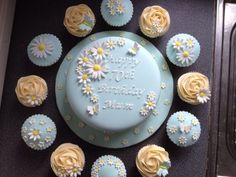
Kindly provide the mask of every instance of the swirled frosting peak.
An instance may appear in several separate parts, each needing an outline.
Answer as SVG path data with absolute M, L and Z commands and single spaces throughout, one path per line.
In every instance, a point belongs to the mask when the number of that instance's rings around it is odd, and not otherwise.
M 153 38 L 164 35 L 168 30 L 170 25 L 170 17 L 168 11 L 163 8 L 159 6 L 149 6 L 144 9 L 140 17 L 139 23 L 141 31 L 146 35 L 149 37 Z
M 45 81 L 45 80 L 38 76 L 34 75 L 29 75 L 31 76 L 22 77 L 18 80 L 17 85 L 15 89 L 16 94 L 19 101 L 19 102 L 25 106 L 29 107 L 33 107 L 41 105 L 44 100 L 46 99 L 48 91 L 47 85 Z
M 185 74 L 184 74 L 178 79 L 178 83 L 177 90 L 180 98 L 184 101 L 190 104 L 195 105 L 206 102 L 209 100 L 210 93 L 209 88 L 209 81 L 207 77 L 207 76 L 197 72 L 190 72 Z
M 80 175 L 83 170 L 85 163 L 85 158 L 84 154 L 82 150 L 79 146 L 70 143 L 66 143 L 61 145 L 52 153 L 50 161 L 51 161 L 51 167 L 55 174 L 59 177 L 63 176 L 68 177 L 72 177 L 70 176 L 76 177 Z
M 170 161 L 168 152 L 163 148 L 159 146 L 155 145 L 148 145 L 144 147 L 138 152 L 138 154 L 136 158 L 136 165 L 140 173 L 143 177 L 157 177 L 166 176 L 168 173 L 168 169 L 170 166 Z
M 90 8 L 87 5 L 83 4 L 78 4 L 80 5 L 72 6 L 68 7 L 66 11 L 64 21 L 64 25 L 68 31 L 70 33 L 75 36 L 79 37 L 83 37 L 90 33 L 92 30 L 95 24 L 95 18 L 94 14 Z

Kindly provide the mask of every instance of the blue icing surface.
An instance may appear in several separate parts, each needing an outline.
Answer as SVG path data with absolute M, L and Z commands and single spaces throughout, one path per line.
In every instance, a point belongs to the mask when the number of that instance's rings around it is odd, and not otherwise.
M 122 26 L 126 24 L 131 20 L 133 13 L 133 5 L 131 1 L 129 0 L 103 0 L 101 6 L 101 13 L 104 19 L 109 25 L 114 26 Z
M 144 121 L 151 113 L 154 110 L 160 94 L 160 72 L 158 66 L 150 53 L 140 45 L 129 39 L 118 37 L 106 37 L 95 41 L 86 46 L 86 47 L 75 56 L 77 59 L 72 62 L 67 76 L 66 89 L 67 99 L 70 104 L 72 109 L 77 116 L 87 124 L 99 130 L 112 131 L 120 131 L 134 127 Z M 104 52 L 109 53 L 102 59 L 97 59 L 100 61 L 104 61 L 104 68 L 106 68 L 105 76 L 100 79 L 96 78 L 92 78 L 91 73 L 89 78 L 91 81 L 89 84 L 93 90 L 91 94 L 83 93 L 83 88 L 87 85 L 79 82 L 78 76 L 89 71 L 88 65 L 81 67 L 80 61 L 76 60 L 84 54 L 84 50 L 91 54 L 85 54 L 90 61 L 95 61 L 98 55 L 94 55 L 94 48 L 98 45 L 102 45 Z M 113 49 L 107 49 L 107 41 L 112 40 L 115 45 Z M 142 112 L 142 108 L 148 112 L 146 116 Z M 95 101 L 91 98 L 94 96 L 97 98 Z M 78 65 L 80 70 L 78 75 Z M 118 43 L 122 40 L 122 43 Z
M 58 61 L 61 56 L 62 50 L 62 46 L 60 41 L 55 35 L 49 34 L 42 34 L 37 36 L 28 44 L 27 50 L 28 56 L 32 63 L 33 63 L 36 65 L 46 67 L 46 66 L 50 66 L 54 64 Z M 52 49 L 48 51 L 51 53 L 46 53 L 46 56 L 42 57 L 38 57 L 38 56 L 33 54 L 32 49 L 32 47 L 37 46 L 38 42 L 43 43 L 46 41 L 51 47 L 52 45 Z
M 186 67 L 192 65 L 198 58 L 200 54 L 200 45 L 196 38 L 188 34 L 177 34 L 171 38 L 167 44 L 166 51 L 167 56 L 172 63 L 180 67 Z M 188 60 L 188 63 L 186 59 L 185 59 L 180 55 L 183 60 L 183 62 L 178 60 L 180 59 L 178 58 L 177 57 L 178 53 L 180 54 L 184 52 L 184 51 L 188 51 L 190 55 L 191 59 L 192 60 Z M 179 42 L 181 43 L 181 47 L 179 48 L 174 48 L 173 42 L 174 44 L 175 42 Z M 189 38 L 192 42 L 192 44 L 188 45 L 187 44 L 187 40 L 189 40 Z
M 200 136 L 201 132 L 200 122 L 198 120 L 194 115 L 184 111 L 180 111 L 172 115 L 169 119 L 167 123 L 167 133 L 171 141 L 177 145 L 182 147 L 186 147 L 194 144 L 195 143 L 196 143 Z
M 35 150 L 43 150 L 51 146 L 54 141 L 56 137 L 57 132 L 56 127 L 53 121 L 48 117 L 47 116 L 38 114 L 39 115 L 34 115 L 30 117 L 26 120 L 22 126 L 21 131 L 21 135 L 26 144 L 31 148 Z
M 124 165 L 122 161 L 118 158 L 114 156 L 110 155 L 106 155 L 97 159 L 94 163 L 92 167 L 91 173 L 91 177 L 126 177 L 126 170 Z

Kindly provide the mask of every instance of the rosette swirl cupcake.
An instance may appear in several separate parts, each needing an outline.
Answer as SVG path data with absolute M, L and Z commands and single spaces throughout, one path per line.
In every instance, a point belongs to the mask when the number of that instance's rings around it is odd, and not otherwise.
M 148 145 L 140 149 L 136 158 L 136 165 L 138 169 L 138 170 L 143 177 L 163 177 L 167 175 L 168 173 L 168 169 L 170 168 L 171 164 L 168 152 L 163 148 L 159 146 L 155 145 Z
M 209 99 L 210 100 L 211 93 L 209 89 L 209 81 L 207 77 L 207 76 L 197 72 L 188 72 L 190 73 L 183 74 L 178 80 L 177 87 L 177 91 L 180 98 L 184 101 L 190 104 L 195 105 L 206 103 Z
M 40 106 L 47 97 L 48 91 L 47 85 L 44 79 L 38 76 L 34 75 L 29 75 L 31 76 L 22 77 L 18 80 L 17 85 L 15 89 L 15 92 L 20 103 L 25 106 L 27 107 L 31 107 Z
M 83 4 L 78 4 L 80 5 L 72 6 L 68 7 L 66 11 L 64 21 L 64 25 L 70 34 L 71 34 L 78 37 L 83 37 L 89 34 L 92 30 L 95 24 L 96 20 L 95 21 L 95 16 L 93 12 L 87 5 Z
M 139 20 L 139 25 L 141 30 L 143 34 L 151 38 L 155 38 L 163 35 L 168 31 L 170 24 L 170 18 L 169 14 L 167 10 L 161 7 L 156 5 L 157 6 L 150 6 L 145 8 L 142 13 Z
M 52 171 L 53 170 L 55 174 L 55 175 L 59 177 L 63 176 L 68 177 L 76 177 L 80 175 L 83 170 L 85 163 L 85 156 L 83 150 L 78 146 L 70 143 L 67 143 L 60 145 L 52 154 L 50 159 Z

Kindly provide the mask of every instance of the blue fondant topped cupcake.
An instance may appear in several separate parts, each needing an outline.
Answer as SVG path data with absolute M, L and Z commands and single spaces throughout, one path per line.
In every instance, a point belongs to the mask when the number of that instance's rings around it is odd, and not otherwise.
M 177 34 L 170 39 L 167 45 L 166 52 L 167 56 L 171 62 L 177 66 L 182 67 L 186 67 L 192 65 L 198 58 L 200 54 L 200 45 L 196 38 L 188 34 Z
M 110 25 L 120 27 L 118 26 L 123 26 L 128 23 L 131 19 L 133 15 L 133 6 L 131 1 L 129 0 L 103 0 L 101 6 L 101 13 L 105 21 Z
M 21 133 L 23 139 L 26 144 L 31 148 L 35 150 L 43 150 L 51 146 L 54 141 L 55 140 L 57 131 L 56 132 L 56 127 L 53 121 L 48 117 L 44 115 L 38 114 L 39 115 L 34 115 L 30 117 L 26 120 L 22 126 Z
M 32 63 L 39 66 L 50 66 L 57 62 L 61 56 L 62 50 L 62 46 L 60 40 L 55 36 L 51 34 L 43 34 L 36 36 L 29 44 L 27 50 L 28 56 Z
M 192 114 L 185 111 L 181 111 L 173 114 L 169 119 L 167 123 L 167 133 L 171 141 L 177 145 L 177 146 L 186 147 L 192 145 L 197 142 L 197 141 L 199 138 L 201 133 L 201 129 L 200 124 L 197 118 Z
M 126 170 L 124 165 L 122 161 L 118 158 L 114 156 L 110 155 L 105 155 L 103 156 L 102 156 L 95 161 L 92 167 L 91 176 L 92 177 L 126 177 Z

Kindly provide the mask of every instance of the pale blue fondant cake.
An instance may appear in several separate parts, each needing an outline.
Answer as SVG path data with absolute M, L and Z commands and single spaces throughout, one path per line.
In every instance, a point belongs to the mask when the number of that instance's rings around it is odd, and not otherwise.
M 146 49 L 136 42 L 126 38 L 120 37 L 104 37 L 90 43 L 77 53 L 76 59 L 71 64 L 67 75 L 66 88 L 66 93 L 68 101 L 74 113 L 83 121 L 88 125 L 96 129 L 104 131 L 113 132 L 122 131 L 136 126 L 143 122 L 152 114 L 154 110 L 158 109 L 156 105 L 160 95 L 161 81 L 159 68 L 152 55 Z

